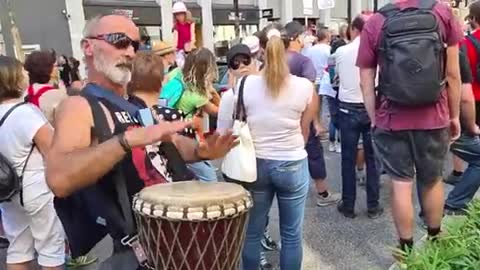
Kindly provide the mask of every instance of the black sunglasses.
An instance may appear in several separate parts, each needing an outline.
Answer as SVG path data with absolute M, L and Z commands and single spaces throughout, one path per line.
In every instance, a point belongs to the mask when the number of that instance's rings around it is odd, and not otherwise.
M 241 56 L 243 57 L 236 57 L 229 63 L 229 67 L 233 70 L 235 70 L 239 69 L 240 65 L 242 64 L 246 66 L 248 66 L 250 65 L 252 61 L 251 57 Z
M 139 48 L 140 44 L 139 41 L 137 41 L 133 40 L 124 33 L 114 33 L 104 34 L 96 36 L 91 36 L 86 38 L 91 39 L 100 40 L 104 41 L 118 49 L 128 49 L 131 45 L 136 53 L 137 52 Z

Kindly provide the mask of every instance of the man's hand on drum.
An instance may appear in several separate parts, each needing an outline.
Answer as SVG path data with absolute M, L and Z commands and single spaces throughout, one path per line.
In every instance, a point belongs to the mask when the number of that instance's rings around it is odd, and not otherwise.
M 137 128 L 129 130 L 125 133 L 125 137 L 129 145 L 132 147 L 144 146 L 159 142 L 168 142 L 172 141 L 172 137 L 176 134 L 183 131 L 187 128 L 191 126 L 191 122 L 181 121 L 175 121 L 171 122 L 165 121 L 159 121 L 159 123 L 157 124 L 142 128 Z
M 224 157 L 232 148 L 238 144 L 236 140 L 238 136 L 234 136 L 232 131 L 230 130 L 223 135 L 220 135 L 217 131 L 212 135 L 207 137 L 204 141 L 199 143 L 197 150 L 198 156 L 202 159 L 208 160 L 212 160 Z

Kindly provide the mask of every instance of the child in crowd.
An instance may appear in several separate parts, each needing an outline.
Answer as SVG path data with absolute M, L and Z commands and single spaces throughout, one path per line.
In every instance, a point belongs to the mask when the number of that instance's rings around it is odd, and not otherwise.
M 174 36 L 174 44 L 176 45 L 177 53 L 177 64 L 182 68 L 185 61 L 185 55 L 192 51 L 195 47 L 195 24 L 193 20 L 191 12 L 187 8 L 183 2 L 179 1 L 173 5 L 174 22 L 173 32 Z

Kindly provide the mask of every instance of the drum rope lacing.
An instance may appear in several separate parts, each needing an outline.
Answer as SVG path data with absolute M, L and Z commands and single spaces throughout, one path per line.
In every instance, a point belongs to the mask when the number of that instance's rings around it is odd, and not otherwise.
M 243 243 L 245 235 L 242 233 L 238 233 L 245 231 L 246 225 L 245 221 L 242 226 L 236 226 L 239 224 L 229 223 L 225 229 L 226 235 L 231 235 L 228 233 L 233 233 L 233 235 L 240 235 L 240 238 L 234 239 L 231 243 L 227 243 L 229 239 L 225 238 L 221 242 L 219 247 L 216 246 L 214 241 L 214 233 L 219 223 L 214 223 L 213 227 L 209 228 L 211 233 L 208 239 L 204 239 L 204 243 L 203 247 L 208 246 L 210 243 L 214 249 L 214 254 L 218 255 L 218 251 L 227 248 L 227 256 L 232 256 L 233 254 L 237 254 L 235 260 L 231 261 L 224 261 L 222 266 L 220 268 L 213 268 L 218 270 L 229 269 L 236 269 L 236 265 L 231 265 L 234 261 L 238 262 L 238 259 L 242 245 L 237 245 L 237 243 Z M 190 267 L 186 259 L 192 248 L 196 249 L 198 256 L 202 259 L 206 254 L 206 249 L 201 250 L 201 245 L 193 239 L 189 242 L 188 246 L 183 249 L 180 241 L 178 237 L 179 230 L 182 226 L 177 226 L 177 230 L 175 232 L 175 243 L 167 243 L 164 237 L 162 241 L 165 246 L 169 246 L 169 244 L 175 244 L 179 246 L 183 259 L 178 266 L 174 261 L 173 263 L 174 269 L 210 269 L 205 266 L 203 260 L 199 260 L 195 266 Z M 163 267 L 170 266 L 172 265 L 171 259 L 172 259 L 171 255 L 172 249 L 168 260 L 161 260 Z M 162 270 L 160 269 L 156 269 L 148 264 L 147 260 L 142 266 L 149 270 Z M 194 236 L 200 228 L 196 226 L 190 227 Z M 219 267 L 220 262 L 218 260 L 221 258 L 217 256 L 212 265 L 216 265 Z M 149 238 L 153 236 L 149 233 L 147 233 Z M 158 253 L 153 256 L 158 258 Z M 167 220 L 160 220 L 160 222 L 164 222 Z M 159 262 L 152 262 L 157 265 Z M 147 249 L 149 246 L 148 242 L 147 240 Z M 236 220 L 230 218 L 227 220 Z M 157 224 L 160 228 L 162 226 Z M 243 214 L 246 215 L 245 211 Z
M 183 250 L 182 245 L 179 241 L 177 235 L 174 239 L 175 245 L 180 246 L 179 250 L 184 258 L 183 262 L 179 262 L 181 267 L 186 267 L 190 269 L 186 259 L 192 248 L 196 249 L 202 259 L 206 252 L 205 246 L 212 245 L 216 253 L 220 250 L 227 248 L 228 252 L 227 253 L 229 257 L 232 253 L 238 259 L 239 253 L 238 249 L 241 249 L 242 245 L 238 246 L 226 243 L 228 239 L 224 238 L 218 248 L 213 240 L 214 238 L 214 232 L 216 231 L 217 221 L 225 220 L 225 207 L 222 205 L 218 205 L 221 212 L 220 217 L 212 218 L 208 218 L 206 207 L 203 210 L 203 215 L 201 219 L 191 220 L 187 218 L 188 210 L 187 206 L 183 210 L 183 215 L 182 219 L 167 217 L 168 207 L 165 205 L 161 216 L 155 215 L 154 216 L 155 206 L 151 204 L 147 204 L 137 196 L 135 196 L 133 205 L 137 207 L 137 213 L 144 218 L 151 218 L 155 219 L 162 218 L 161 222 L 175 221 L 176 222 L 180 221 L 199 222 L 206 221 L 215 222 L 215 224 L 209 229 L 211 233 L 204 243 L 198 243 L 195 238 L 191 240 L 185 250 Z M 248 195 L 241 200 L 232 204 L 236 214 L 227 215 L 229 220 L 233 220 L 244 214 L 246 209 L 250 208 L 252 200 L 248 193 Z M 231 228 L 233 223 L 228 224 L 225 230 L 227 235 L 233 229 L 238 236 L 238 231 L 244 231 L 246 226 L 246 221 L 243 226 Z M 204 260 L 199 260 L 193 269 L 207 269 L 203 261 Z M 156 270 L 155 268 L 149 265 L 148 260 L 141 265 L 148 270 Z M 171 258 L 165 261 L 161 261 L 164 267 L 168 266 L 171 262 Z M 190 227 L 192 235 L 197 235 L 198 228 Z M 244 233 L 241 233 L 240 239 L 235 239 L 241 243 L 243 243 Z M 225 261 L 221 269 L 225 269 L 225 267 L 233 267 Z M 217 256 L 212 265 L 219 265 L 218 259 L 221 259 Z M 176 231 L 172 228 L 176 236 L 179 232 L 180 226 L 178 226 Z M 168 245 L 173 243 L 167 243 L 164 237 L 163 239 L 162 237 L 163 245 Z M 157 266 L 159 261 L 155 262 L 150 262 Z M 149 246 L 150 246 L 147 241 L 146 251 Z M 174 250 L 170 250 L 170 256 Z M 150 233 L 145 232 L 151 237 Z M 174 261 L 173 265 L 177 265 Z M 204 268 L 198 268 L 202 266 Z M 202 252 L 202 247 L 204 248 Z

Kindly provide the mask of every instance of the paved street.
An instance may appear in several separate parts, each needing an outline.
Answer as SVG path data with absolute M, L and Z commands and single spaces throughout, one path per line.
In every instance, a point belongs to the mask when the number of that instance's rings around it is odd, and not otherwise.
M 383 178 L 384 183 L 381 193 L 382 205 L 386 206 L 384 216 L 376 220 L 370 220 L 366 215 L 366 194 L 365 189 L 359 187 L 357 191 L 356 218 L 352 220 L 344 217 L 332 206 L 323 208 L 316 206 L 314 187 L 312 183 L 306 209 L 304 232 L 304 270 L 360 270 L 387 269 L 393 262 L 391 255 L 390 248 L 396 245 L 394 228 L 388 202 L 389 198 L 388 178 Z M 329 174 L 328 179 L 332 190 L 341 191 L 340 166 L 340 154 L 332 153 L 326 153 L 327 170 Z M 278 237 L 278 215 L 276 209 L 273 209 L 271 229 L 274 237 Z M 278 265 L 278 253 L 269 253 L 270 260 Z M 422 232 L 419 228 L 417 238 L 422 236 Z
M 381 192 L 382 203 L 385 207 L 385 214 L 381 218 L 372 221 L 366 217 L 366 198 L 365 189 L 359 187 L 357 191 L 357 201 L 356 212 L 357 216 L 354 220 L 345 218 L 338 213 L 335 206 L 321 208 L 316 205 L 314 188 L 312 183 L 306 209 L 304 232 L 304 270 L 387 270 L 392 263 L 391 248 L 396 245 L 394 228 L 389 205 L 389 182 L 388 177 L 381 178 L 384 183 Z M 340 171 L 340 154 L 326 152 L 326 159 L 329 184 L 333 190 L 340 191 L 341 186 Z M 272 235 L 275 239 L 279 239 L 278 226 L 278 212 L 275 202 L 271 213 L 270 226 Z M 93 255 L 102 258 L 108 256 L 111 251 L 111 246 L 105 241 L 94 250 Z M 278 252 L 270 252 L 266 255 L 278 270 Z M 6 269 L 4 264 L 5 258 L 5 252 L 3 249 L 0 253 L 0 270 Z M 416 239 L 420 238 L 425 233 L 421 228 L 417 228 Z
M 367 270 L 379 269 L 384 270 L 388 268 L 392 262 L 389 248 L 397 244 L 394 240 L 395 233 L 387 201 L 389 197 L 388 188 L 382 188 L 382 203 L 387 206 L 385 214 L 382 218 L 372 221 L 366 217 L 365 191 L 362 187 L 358 189 L 357 214 L 357 218 L 353 220 L 345 218 L 339 214 L 334 206 L 322 208 L 316 206 L 313 183 L 306 208 L 304 242 L 304 270 Z M 340 168 L 340 155 L 335 153 L 326 153 L 326 159 L 331 187 L 337 191 L 341 189 Z M 271 216 L 271 229 L 273 237 L 278 239 L 278 213 L 275 204 Z M 98 256 L 103 257 L 109 253 L 109 245 L 103 244 L 94 252 Z M 278 253 L 271 252 L 267 255 L 273 263 L 278 266 Z M 1 251 L 1 261 L 4 262 L 5 251 Z M 2 263 L 0 270 L 6 269 Z M 384 186 L 388 186 L 388 180 L 386 180 Z M 422 235 L 420 230 L 417 237 Z

